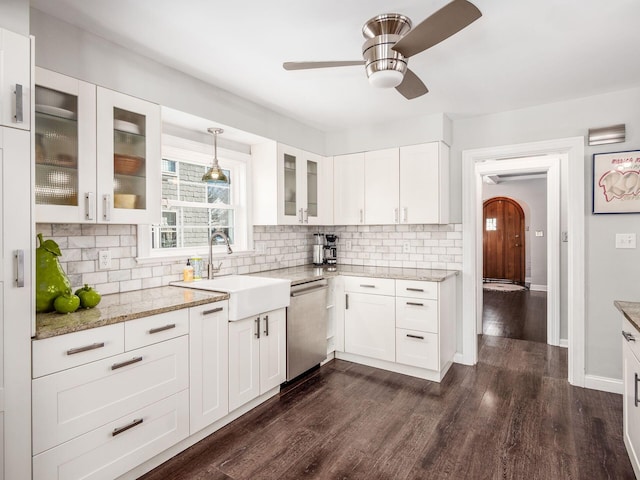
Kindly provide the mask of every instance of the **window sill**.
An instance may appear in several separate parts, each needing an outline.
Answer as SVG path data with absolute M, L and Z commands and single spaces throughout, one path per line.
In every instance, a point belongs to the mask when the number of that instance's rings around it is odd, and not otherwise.
M 208 258 L 208 251 L 206 252 L 178 253 L 172 254 L 142 257 L 136 257 L 137 264 L 142 265 L 157 263 L 172 262 L 176 262 L 183 261 L 188 258 L 192 258 L 198 256 L 202 258 L 206 261 Z M 257 252 L 254 250 L 235 252 L 229 255 L 226 251 L 213 252 L 213 259 L 218 260 L 246 257 L 255 255 Z

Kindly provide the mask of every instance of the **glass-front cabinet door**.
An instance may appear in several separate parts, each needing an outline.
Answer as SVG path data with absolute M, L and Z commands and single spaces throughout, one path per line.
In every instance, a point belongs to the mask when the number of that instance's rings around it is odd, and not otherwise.
M 278 144 L 279 189 L 278 218 L 278 224 L 319 224 L 319 190 L 321 170 L 321 157 L 286 145 Z
M 35 106 L 34 134 L 35 138 L 35 206 L 36 222 L 70 222 L 96 222 L 95 191 L 96 167 L 96 120 L 95 113 L 96 89 L 94 85 L 36 67 Z
M 104 88 L 98 87 L 97 92 L 97 197 L 99 222 L 107 223 L 160 223 L 161 219 L 160 207 L 161 169 L 160 147 L 161 141 L 160 106 Z

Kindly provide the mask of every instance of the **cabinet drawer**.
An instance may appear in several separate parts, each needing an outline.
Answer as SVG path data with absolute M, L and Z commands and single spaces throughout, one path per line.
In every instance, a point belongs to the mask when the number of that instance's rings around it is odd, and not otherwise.
M 87 433 L 33 457 L 33 480 L 110 479 L 116 478 L 187 437 L 189 433 L 188 389 L 183 391 L 103 425 Z
M 395 296 L 438 300 L 438 282 L 404 280 L 403 280 L 396 280 L 396 287 Z
M 437 334 L 404 329 L 396 329 L 396 362 L 432 370 L 439 370 L 439 359 L 438 336 Z
M 125 323 L 125 350 L 127 351 L 156 343 L 183 335 L 189 333 L 189 318 L 188 309 L 182 309 L 130 321 Z
M 625 334 L 629 334 L 629 341 L 625 341 L 623 338 L 623 343 L 628 345 L 631 351 L 639 362 L 640 360 L 640 332 L 625 318 L 623 321 L 623 325 L 622 330 Z M 631 340 L 632 337 L 635 341 Z
M 32 382 L 33 400 L 33 449 L 35 454 L 78 436 L 188 387 L 188 337 L 177 338 L 36 379 Z
M 438 333 L 438 301 L 436 300 L 396 297 L 396 327 L 401 328 L 426 332 Z
M 394 296 L 395 294 L 395 280 L 393 279 L 362 277 L 352 277 L 348 276 L 344 278 L 345 291 L 349 293 L 361 293 L 381 295 Z
M 40 340 L 34 340 L 32 344 L 33 366 L 33 378 L 35 378 L 101 359 L 124 352 L 124 323 L 120 323 Z

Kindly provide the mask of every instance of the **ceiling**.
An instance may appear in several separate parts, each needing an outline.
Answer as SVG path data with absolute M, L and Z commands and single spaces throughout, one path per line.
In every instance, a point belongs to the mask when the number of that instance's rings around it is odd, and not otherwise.
M 449 0 L 324 0 L 320 1 L 260 0 L 31 0 L 31 6 L 160 62 L 323 131 L 336 131 L 360 126 L 444 112 L 453 119 L 521 108 L 640 86 L 639 38 L 640 0 L 516 0 L 510 1 L 472 0 L 484 15 L 461 32 L 410 59 L 409 66 L 423 81 L 431 92 L 417 99 L 407 100 L 393 89 L 375 89 L 368 84 L 363 66 L 286 72 L 282 67 L 282 61 L 361 60 L 362 24 L 377 14 L 395 12 L 409 16 L 415 25 L 446 4 Z

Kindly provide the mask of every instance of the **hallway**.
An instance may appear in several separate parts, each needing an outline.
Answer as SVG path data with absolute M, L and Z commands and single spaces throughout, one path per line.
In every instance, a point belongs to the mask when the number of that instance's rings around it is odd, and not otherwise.
M 510 292 L 483 290 L 483 326 L 482 331 L 483 335 L 496 336 L 543 343 L 547 342 L 547 292 L 525 290 Z

